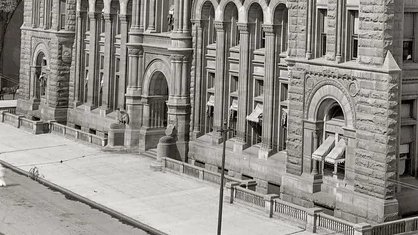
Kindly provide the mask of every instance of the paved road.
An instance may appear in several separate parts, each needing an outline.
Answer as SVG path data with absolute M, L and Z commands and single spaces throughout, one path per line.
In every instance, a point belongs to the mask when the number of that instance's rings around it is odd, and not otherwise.
M 6 170 L 6 183 L 9 185 L 0 189 L 0 234 L 12 235 L 15 234 L 21 235 L 30 234 L 57 234 L 61 235 L 72 234 L 113 234 L 131 234 L 144 235 L 148 233 L 124 224 L 106 214 L 91 208 L 84 204 L 66 199 L 64 195 L 58 192 L 53 191 L 25 176 L 19 175 L 9 170 Z

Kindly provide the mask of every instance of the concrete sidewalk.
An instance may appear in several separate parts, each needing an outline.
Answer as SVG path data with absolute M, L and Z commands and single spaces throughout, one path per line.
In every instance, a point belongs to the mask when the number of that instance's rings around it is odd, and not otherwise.
M 36 166 L 44 179 L 150 226 L 169 234 L 188 235 L 211 235 L 216 234 L 219 190 L 217 185 L 212 184 L 183 176 L 164 172 L 155 172 L 150 169 L 151 159 L 140 155 L 103 152 L 98 148 L 66 139 L 62 137 L 50 134 L 36 136 L 10 126 L 0 123 L 0 159 L 26 171 Z M 223 218 L 223 234 L 253 235 L 262 234 L 311 234 L 294 224 L 276 219 L 269 219 L 265 213 L 259 213 L 236 204 L 232 205 L 225 203 Z

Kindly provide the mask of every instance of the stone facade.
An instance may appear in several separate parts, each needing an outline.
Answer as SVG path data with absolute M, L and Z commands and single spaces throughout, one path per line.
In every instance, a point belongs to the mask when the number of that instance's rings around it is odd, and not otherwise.
M 244 0 L 203 0 L 151 1 L 131 0 L 51 1 L 52 7 L 45 1 L 25 1 L 25 19 L 22 29 L 21 88 L 18 111 L 33 119 L 55 120 L 97 135 L 106 136 L 111 129 L 124 141 L 112 140 L 112 147 L 144 152 L 155 147 L 169 125 L 174 128 L 176 147 L 174 157 L 217 172 L 221 164 L 222 143 L 226 142 L 226 168 L 230 176 L 257 180 L 257 191 L 265 193 L 280 193 L 282 199 L 309 207 L 320 206 L 327 208 L 336 216 L 355 222 L 382 222 L 418 211 L 411 198 L 417 195 L 404 184 L 416 183 L 417 169 L 417 87 L 418 29 L 408 33 L 408 22 L 418 25 L 417 4 L 412 0 Z M 50 22 L 43 12 L 61 3 L 58 12 L 52 12 Z M 225 140 L 220 133 L 225 123 L 230 130 Z

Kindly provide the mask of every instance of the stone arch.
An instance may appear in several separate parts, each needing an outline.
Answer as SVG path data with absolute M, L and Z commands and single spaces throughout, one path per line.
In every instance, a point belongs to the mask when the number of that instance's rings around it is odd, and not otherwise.
M 248 22 L 248 16 L 250 9 L 253 4 L 257 4 L 261 7 L 263 14 L 263 23 L 266 24 L 271 24 L 271 23 L 270 19 L 272 18 L 271 13 L 267 4 L 265 1 L 266 0 L 250 0 L 245 2 L 243 6 L 244 12 L 243 22 Z
M 154 75 L 158 72 L 162 73 L 167 81 L 169 93 L 170 95 L 172 90 L 171 87 L 171 76 L 170 65 L 166 62 L 160 59 L 155 59 L 149 63 L 144 74 L 143 91 L 143 96 L 148 96 L 151 86 L 151 81 L 154 77 Z
M 283 0 L 278 0 L 280 1 L 271 1 L 269 7 L 268 6 L 267 11 L 270 13 L 268 14 L 269 18 L 265 20 L 273 24 L 274 22 L 274 14 L 278 6 L 279 7 L 281 5 L 285 5 L 288 10 L 288 6 L 287 1 Z
M 306 118 L 311 121 L 316 121 L 323 118 L 325 114 L 325 108 L 323 105 L 324 101 L 330 99 L 334 100 L 338 103 L 342 110 L 345 118 L 345 122 L 346 126 L 350 128 L 354 128 L 355 124 L 355 114 L 350 96 L 343 90 L 344 88 L 339 87 L 332 83 L 321 83 L 323 84 L 318 84 L 317 89 L 314 89 L 311 94 L 313 94 L 308 100 Z
M 33 53 L 32 64 L 32 65 L 36 66 L 37 65 L 37 61 L 38 57 L 41 53 L 44 54 L 45 58 L 47 62 L 47 66 L 49 69 L 49 64 L 50 58 L 49 53 L 46 53 L 49 51 L 47 47 L 44 43 L 39 43 L 36 47 Z
M 195 0 L 193 4 L 192 19 L 199 20 L 203 19 L 202 18 L 202 9 L 205 4 L 208 3 L 212 4 L 212 5 L 216 12 L 217 7 L 218 9 L 218 5 L 217 1 L 213 0 L 197 0 L 196 2 Z
M 241 1 L 237 0 L 224 0 L 226 1 L 221 1 L 215 12 L 215 19 L 218 21 L 223 21 L 224 17 L 224 12 L 226 7 L 230 2 L 234 3 L 236 7 L 238 10 L 238 22 L 243 22 L 245 21 L 241 20 L 245 18 L 245 12 L 242 4 Z

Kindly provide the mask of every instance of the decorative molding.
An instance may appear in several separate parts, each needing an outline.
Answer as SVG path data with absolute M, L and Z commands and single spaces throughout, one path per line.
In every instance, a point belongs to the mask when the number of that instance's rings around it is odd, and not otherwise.
M 217 32 L 218 31 L 223 31 L 224 29 L 224 22 L 220 21 L 214 21 L 214 26 Z
M 238 30 L 241 32 L 248 33 L 249 29 L 249 27 L 247 23 L 237 23 Z

